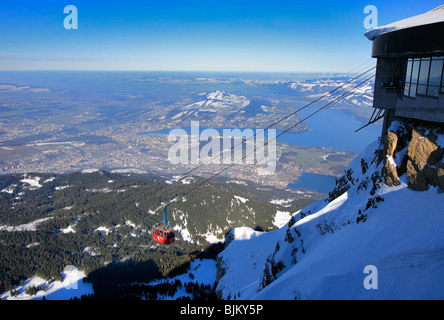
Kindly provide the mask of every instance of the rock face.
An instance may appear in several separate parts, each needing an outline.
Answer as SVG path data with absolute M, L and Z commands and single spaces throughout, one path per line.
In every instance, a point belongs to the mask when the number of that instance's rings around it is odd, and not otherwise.
M 429 189 L 429 185 L 439 186 L 444 191 L 444 185 L 439 182 L 443 180 L 442 171 L 443 166 L 442 161 L 444 150 L 431 140 L 436 140 L 436 136 L 432 135 L 426 135 L 419 130 L 412 128 L 412 138 L 410 142 L 406 156 L 407 173 L 409 180 L 409 186 L 413 189 L 419 191 L 425 191 Z M 441 173 L 441 178 L 439 177 L 439 173 Z
M 398 143 L 398 137 L 396 133 L 389 131 L 386 135 L 384 141 L 384 145 L 383 156 L 384 166 L 382 169 L 381 173 L 387 186 L 396 186 L 400 184 L 400 183 L 397 171 L 397 167 L 394 161 L 394 157 L 396 148 Z
M 424 191 L 428 190 L 430 186 L 437 186 L 444 192 L 444 166 L 443 162 L 444 148 L 437 143 L 439 131 L 443 128 L 435 128 L 415 127 L 407 123 L 399 124 L 399 123 L 386 134 L 384 141 L 383 158 L 384 166 L 381 172 L 385 182 L 389 186 L 396 186 L 400 184 L 399 177 L 406 173 L 409 181 L 409 187 L 417 191 Z M 401 162 L 398 167 L 394 159 L 398 153 Z

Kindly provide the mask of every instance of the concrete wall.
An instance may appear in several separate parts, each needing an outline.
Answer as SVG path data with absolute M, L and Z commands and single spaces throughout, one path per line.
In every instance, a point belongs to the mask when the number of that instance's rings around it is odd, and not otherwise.
M 417 95 L 414 99 L 402 96 L 397 100 L 395 115 L 398 116 L 418 119 L 428 121 L 444 123 L 444 94 L 440 94 L 438 98 L 429 97 Z

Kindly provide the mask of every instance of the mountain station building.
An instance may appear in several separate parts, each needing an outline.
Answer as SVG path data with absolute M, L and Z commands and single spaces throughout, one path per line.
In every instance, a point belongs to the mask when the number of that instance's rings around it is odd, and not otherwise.
M 440 125 L 444 124 L 444 5 L 426 13 L 373 29 L 365 33 L 366 37 L 373 42 L 372 47 L 372 57 L 377 59 L 373 106 L 375 110 L 374 115 L 377 114 L 384 118 L 383 134 L 393 120 L 404 119 L 431 122 Z

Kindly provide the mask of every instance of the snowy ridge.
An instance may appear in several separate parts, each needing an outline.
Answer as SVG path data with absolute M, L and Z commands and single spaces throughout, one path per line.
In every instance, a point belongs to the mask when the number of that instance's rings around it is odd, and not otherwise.
M 206 95 L 206 100 L 202 100 L 185 106 L 181 110 L 187 110 L 178 113 L 171 118 L 176 119 L 182 117 L 186 115 L 190 115 L 194 110 L 210 112 L 217 112 L 222 109 L 236 111 L 241 109 L 248 105 L 250 102 L 247 98 L 243 96 L 239 96 L 221 91 L 218 90 L 213 92 L 207 93 L 203 93 L 200 95 Z
M 345 192 L 319 201 L 295 213 L 287 224 L 278 230 L 267 232 L 259 232 L 246 228 L 235 229 L 231 235 L 234 239 L 219 256 L 218 264 L 219 272 L 217 291 L 219 298 L 230 299 L 443 299 L 444 267 L 444 215 L 441 208 L 444 196 L 438 187 L 431 187 L 428 191 L 420 192 L 408 188 L 406 175 L 400 176 L 401 184 L 395 187 L 388 187 L 382 183 L 380 175 L 382 164 L 377 164 L 374 151 L 379 146 L 375 142 L 360 156 L 353 160 L 342 178 L 338 180 L 338 190 L 343 185 Z M 364 284 L 364 268 L 369 265 L 377 268 L 378 289 L 365 289 Z
M 336 89 L 341 86 L 350 87 L 345 84 L 351 79 L 346 78 L 342 79 L 318 79 L 297 81 L 288 83 L 288 85 L 292 90 L 306 93 L 308 98 L 314 99 L 324 95 L 325 93 Z M 368 81 L 345 97 L 342 103 L 350 103 L 357 106 L 364 107 L 371 107 L 373 103 L 373 92 L 374 82 L 369 80 Z M 332 95 L 328 95 L 327 98 L 332 100 L 337 96 L 334 94 Z
M 87 294 L 94 294 L 92 285 L 83 281 L 86 276 L 84 272 L 79 270 L 72 266 L 70 266 L 71 268 L 66 267 L 64 272 L 61 274 L 63 280 L 49 281 L 37 276 L 35 276 L 25 281 L 23 285 L 18 286 L 14 288 L 15 294 L 11 295 L 12 292 L 6 292 L 0 295 L 0 300 L 41 300 L 44 298 L 48 300 L 68 300 L 71 298 L 80 297 Z M 28 290 L 32 288 L 43 288 L 43 290 L 39 290 L 35 295 L 29 294 Z

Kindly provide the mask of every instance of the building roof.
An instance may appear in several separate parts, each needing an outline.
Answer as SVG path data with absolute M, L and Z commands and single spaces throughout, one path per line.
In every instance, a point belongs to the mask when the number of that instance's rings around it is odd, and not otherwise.
M 399 30 L 420 26 L 435 23 L 444 22 L 444 5 L 442 5 L 428 12 L 412 17 L 405 19 L 383 26 L 378 27 L 373 29 L 366 32 L 365 35 L 369 40 L 373 40 L 380 35 L 383 34 Z

